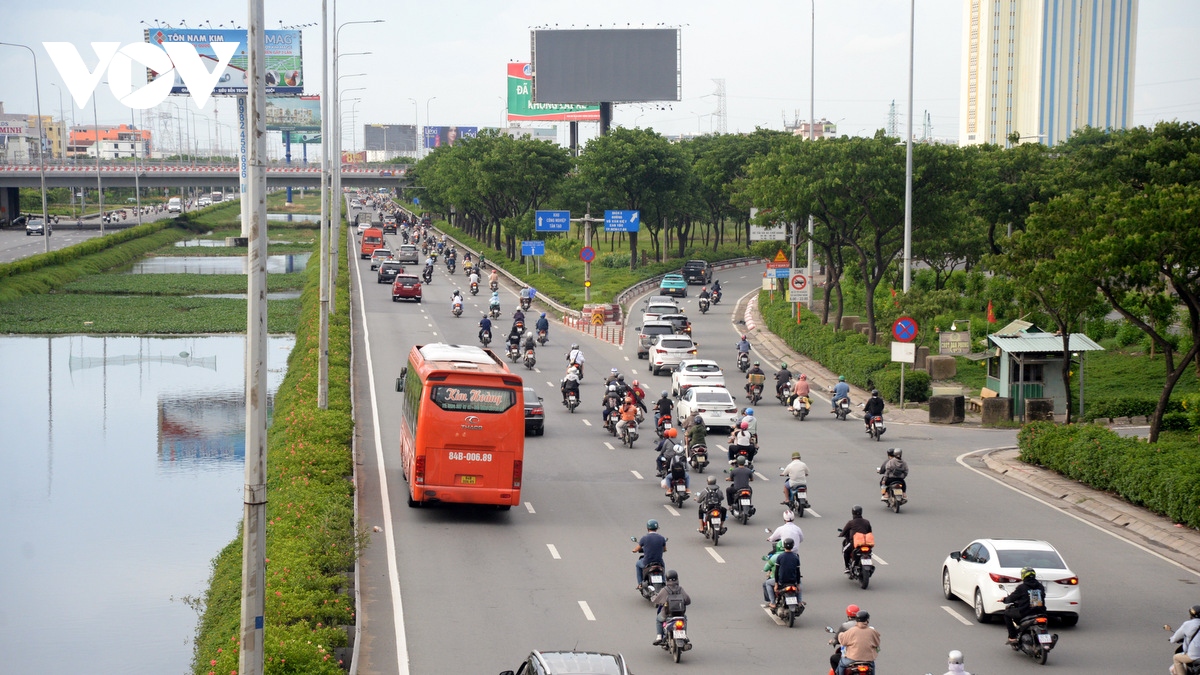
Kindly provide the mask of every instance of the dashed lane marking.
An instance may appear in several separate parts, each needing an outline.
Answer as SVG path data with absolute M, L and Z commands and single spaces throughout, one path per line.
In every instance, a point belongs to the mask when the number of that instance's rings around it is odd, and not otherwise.
M 960 622 L 968 626 L 974 626 L 973 622 L 960 615 L 956 610 L 949 606 L 942 606 L 940 607 Z
M 552 544 L 547 544 L 548 549 L 553 559 L 559 560 L 561 557 L 555 546 Z
M 534 509 L 534 508 L 530 502 L 524 502 L 524 504 L 530 514 L 532 514 L 536 513 Z
M 615 449 L 613 445 L 612 444 L 608 442 L 604 442 L 604 446 L 605 445 L 607 449 L 611 450 Z
M 680 515 L 678 511 L 669 504 L 664 504 L 664 508 L 673 516 L 677 517 Z
M 588 419 L 584 418 L 582 420 L 584 424 L 588 426 L 592 426 L 591 422 Z
M 873 560 L 879 564 L 884 565 L 888 565 L 888 563 L 880 557 L 872 552 L 872 556 Z
M 596 621 L 595 617 L 591 610 L 586 601 L 580 600 L 578 603 L 585 616 L 588 621 Z
M 764 475 L 759 472 L 756 471 L 754 475 L 764 482 L 769 482 L 769 479 Z
M 644 478 L 639 472 L 635 470 L 631 470 L 631 472 L 635 477 L 635 478 L 639 480 L 643 480 Z
M 709 554 L 716 562 L 723 565 L 726 561 L 717 553 L 713 547 L 709 546 L 704 548 Z
M 811 509 L 805 509 L 805 514 L 810 514 L 814 517 L 819 518 L 823 517 L 820 514 Z

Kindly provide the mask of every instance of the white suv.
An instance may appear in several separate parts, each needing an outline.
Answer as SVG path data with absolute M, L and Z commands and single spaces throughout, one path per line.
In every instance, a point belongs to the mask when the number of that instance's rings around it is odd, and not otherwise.
M 672 375 L 671 393 L 676 396 L 680 396 L 690 388 L 695 386 L 718 387 L 725 387 L 725 380 L 722 372 L 716 361 L 699 359 L 686 359 L 680 363 L 678 368 Z
M 659 335 L 649 349 L 649 357 L 651 373 L 657 375 L 663 370 L 678 367 L 683 360 L 696 357 L 697 353 L 697 346 L 688 335 Z

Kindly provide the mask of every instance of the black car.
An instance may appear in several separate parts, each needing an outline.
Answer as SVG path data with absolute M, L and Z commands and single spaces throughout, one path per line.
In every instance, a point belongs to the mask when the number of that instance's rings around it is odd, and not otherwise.
M 669 314 L 667 315 L 661 315 L 657 320 L 672 323 L 675 333 L 691 335 L 691 323 L 689 318 L 683 314 Z
M 398 262 L 392 261 L 384 261 L 379 265 L 377 273 L 377 283 L 392 283 L 398 274 L 404 272 L 404 266 Z
M 706 285 L 712 283 L 713 271 L 711 264 L 707 261 L 703 260 L 689 260 L 682 266 L 681 273 L 687 284 L 697 284 Z
M 524 394 L 525 435 L 535 435 L 540 436 L 544 434 L 544 425 L 545 413 L 543 403 L 543 399 L 537 394 L 535 390 L 529 387 L 524 387 Z
M 499 675 L 551 675 L 584 673 L 602 675 L 630 675 L 630 671 L 622 655 L 593 652 L 565 651 L 533 651 L 515 671 L 510 670 L 504 671 Z

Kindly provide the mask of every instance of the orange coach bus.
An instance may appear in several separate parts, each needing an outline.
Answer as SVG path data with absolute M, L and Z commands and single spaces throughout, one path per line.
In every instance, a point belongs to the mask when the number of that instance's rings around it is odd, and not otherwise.
M 396 387 L 404 394 L 401 417 L 400 450 L 404 475 L 409 485 L 408 505 L 413 508 L 429 502 L 494 505 L 505 511 L 520 501 L 524 445 L 524 417 L 523 382 L 492 352 L 479 347 L 437 343 L 414 346 Z

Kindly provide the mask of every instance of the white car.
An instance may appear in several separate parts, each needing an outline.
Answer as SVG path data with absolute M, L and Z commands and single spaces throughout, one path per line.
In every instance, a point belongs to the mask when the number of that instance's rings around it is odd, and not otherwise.
M 942 583 L 944 596 L 948 599 L 958 597 L 973 604 L 975 618 L 981 623 L 988 623 L 1005 609 L 1002 600 L 1021 583 L 1020 572 L 1023 567 L 1032 567 L 1046 590 L 1045 604 L 1048 616 L 1062 620 L 1066 626 L 1074 626 L 1079 620 L 1081 594 L 1078 578 L 1067 566 L 1055 548 L 1045 541 L 1026 539 L 977 539 L 961 550 L 951 552 L 943 562 Z
M 740 420 L 737 404 L 728 390 L 723 387 L 695 386 L 686 390 L 676 405 L 676 411 L 681 421 L 699 414 L 706 427 L 718 427 L 730 429 Z
M 673 303 L 655 303 L 647 305 L 643 315 L 643 322 L 647 321 L 656 320 L 659 316 L 679 313 L 679 308 Z
M 657 337 L 648 350 L 651 374 L 657 375 L 664 370 L 676 367 L 685 359 L 697 357 L 697 346 L 688 335 L 667 335 L 663 334 Z
M 672 375 L 671 393 L 675 396 L 679 396 L 693 386 L 726 387 L 723 373 L 716 361 L 700 359 L 688 359 L 680 363 L 679 367 Z

